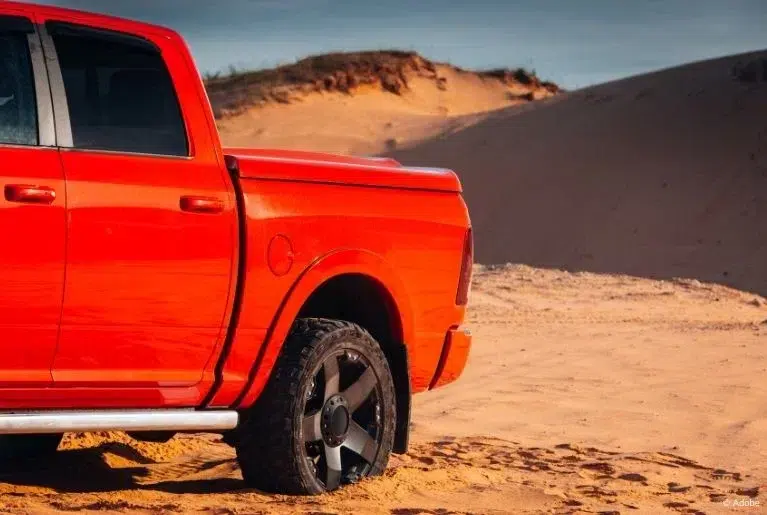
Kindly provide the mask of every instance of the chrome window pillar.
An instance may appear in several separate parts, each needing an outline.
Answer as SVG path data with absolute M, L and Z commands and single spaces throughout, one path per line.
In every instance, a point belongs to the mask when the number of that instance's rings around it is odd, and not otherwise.
M 42 48 L 38 32 L 28 34 L 27 38 L 34 80 L 35 93 L 37 109 L 38 129 L 38 146 L 52 147 L 56 146 L 56 137 L 54 121 L 54 114 L 48 78 L 48 73 Z
M 57 147 L 73 148 L 73 139 L 69 112 L 64 82 L 55 46 L 53 41 L 44 24 L 38 24 L 37 29 L 41 41 L 48 81 L 50 88 L 50 97 L 52 104 Z

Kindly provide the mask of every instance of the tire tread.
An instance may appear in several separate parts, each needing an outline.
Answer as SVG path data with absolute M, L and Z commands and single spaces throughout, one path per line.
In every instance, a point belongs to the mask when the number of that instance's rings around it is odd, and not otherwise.
M 267 492 L 290 494 L 320 494 L 314 481 L 308 481 L 301 472 L 300 456 L 297 450 L 297 430 L 292 421 L 300 399 L 300 385 L 303 376 L 319 346 L 329 337 L 348 339 L 351 337 L 371 343 L 368 347 L 376 355 L 370 356 L 388 369 L 386 357 L 378 344 L 366 330 L 354 323 L 338 320 L 315 318 L 303 318 L 295 322 L 288 336 L 269 380 L 258 400 L 243 416 L 236 438 L 236 450 L 243 476 L 248 485 Z M 383 441 L 379 457 L 373 465 L 369 475 L 381 474 L 386 466 L 393 442 L 393 437 Z M 381 382 L 391 410 L 384 419 L 393 426 L 389 432 L 393 436 L 395 394 L 392 380 Z

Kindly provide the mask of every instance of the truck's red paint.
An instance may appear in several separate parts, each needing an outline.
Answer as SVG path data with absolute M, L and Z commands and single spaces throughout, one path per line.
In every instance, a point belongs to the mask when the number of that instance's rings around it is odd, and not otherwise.
M 395 343 L 407 347 L 411 391 L 417 392 L 455 380 L 466 362 L 470 337 L 456 328 L 463 322 L 465 306 L 455 304 L 469 219 L 457 176 L 451 171 L 407 168 L 393 160 L 280 150 L 222 149 L 202 81 L 183 40 L 172 31 L 150 25 L 69 10 L 0 1 L 0 14 L 23 14 L 38 24 L 58 20 L 141 36 L 160 48 L 179 98 L 191 150 L 189 158 L 51 148 L 0 145 L 0 180 L 8 191 L 0 203 L 0 221 L 5 243 L 0 259 L 0 332 L 3 338 L 3 359 L 0 365 L 0 408 L 31 409 L 60 408 L 248 407 L 258 398 L 289 330 L 307 300 L 326 282 L 347 275 L 366 277 L 386 304 Z M 14 186 L 48 187 L 57 194 L 50 203 L 20 201 Z
M 3 196 L 0 200 L 0 229 L 3 243 L 0 255 L 0 336 L 4 344 L 0 364 L 0 388 L 23 388 L 46 387 L 52 384 L 50 368 L 56 349 L 64 283 L 66 226 L 65 217 L 66 193 L 63 173 L 57 152 L 53 150 L 14 148 L 0 146 L 0 172 L 3 176 Z M 8 193 L 13 186 L 45 184 L 56 192 L 56 198 L 51 204 L 29 203 L 13 199 Z

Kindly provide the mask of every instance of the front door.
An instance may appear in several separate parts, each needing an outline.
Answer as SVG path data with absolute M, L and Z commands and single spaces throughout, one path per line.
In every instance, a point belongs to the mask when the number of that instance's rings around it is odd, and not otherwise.
M 208 130 L 189 121 L 200 117 L 181 110 L 180 105 L 202 106 L 201 99 L 188 91 L 179 101 L 172 77 L 162 58 L 174 60 L 175 50 L 161 37 L 156 43 L 122 34 L 55 21 L 47 23 L 43 39 L 55 49 L 65 93 L 67 117 L 60 117 L 62 107 L 53 93 L 57 119 L 68 118 L 72 144 L 60 151 L 67 182 L 69 235 L 67 251 L 67 269 L 60 338 L 52 372 L 56 389 L 88 388 L 145 390 L 145 397 L 127 391 L 117 403 L 133 403 L 132 399 L 152 399 L 156 405 L 183 404 L 196 399 L 170 393 L 174 388 L 191 387 L 200 382 L 207 364 L 224 337 L 224 322 L 233 281 L 233 267 L 236 248 L 236 204 L 225 169 L 216 156 Z
M 64 179 L 58 153 L 54 146 L 50 100 L 40 43 L 30 20 L 4 7 L 0 1 L 0 389 L 27 389 L 49 386 L 51 382 L 51 366 L 56 348 L 62 304 L 64 279 L 66 224 Z M 18 397 L 6 392 L 0 398 L 0 403 L 6 404 Z

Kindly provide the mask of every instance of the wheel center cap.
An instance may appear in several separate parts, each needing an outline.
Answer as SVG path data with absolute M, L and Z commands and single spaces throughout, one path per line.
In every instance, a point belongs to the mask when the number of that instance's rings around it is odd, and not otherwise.
M 332 413 L 330 428 L 332 433 L 336 436 L 342 436 L 346 434 L 349 424 L 349 416 L 348 411 L 344 406 L 340 406 Z
M 342 444 L 346 438 L 351 419 L 346 400 L 341 395 L 336 395 L 329 398 L 323 407 L 321 429 L 324 441 L 331 446 L 336 446 Z

